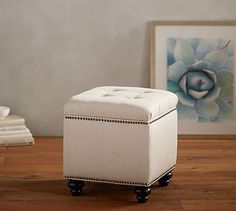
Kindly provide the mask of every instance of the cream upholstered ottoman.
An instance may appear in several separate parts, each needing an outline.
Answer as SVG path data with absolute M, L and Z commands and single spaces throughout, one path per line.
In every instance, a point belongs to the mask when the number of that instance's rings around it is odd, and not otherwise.
M 72 97 L 67 103 L 64 108 L 64 177 L 69 180 L 68 185 L 73 195 L 80 195 L 85 181 L 130 185 L 135 186 L 135 191 L 138 202 L 146 202 L 151 191 L 151 185 L 158 181 L 161 186 L 169 185 L 168 184 L 172 175 L 171 171 L 175 167 L 177 152 L 177 116 L 176 105 L 178 100 L 175 94 L 168 91 L 144 88 L 103 86 L 95 88 Z

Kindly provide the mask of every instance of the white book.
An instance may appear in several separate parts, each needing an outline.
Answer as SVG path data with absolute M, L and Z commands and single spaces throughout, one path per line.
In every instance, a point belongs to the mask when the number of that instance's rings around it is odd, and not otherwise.
M 31 138 L 22 138 L 11 140 L 12 139 L 0 141 L 0 146 L 5 146 L 3 147 L 12 146 L 29 145 L 33 145 L 34 144 L 34 140 L 33 137 L 29 137 Z
M 30 132 L 28 133 L 16 135 L 8 135 L 0 136 L 0 142 L 3 141 L 8 140 L 12 140 L 23 139 L 32 138 L 32 134 Z
M 7 126 L 12 126 L 21 125 L 25 125 L 25 119 L 19 116 L 15 115 L 10 115 L 5 118 L 0 120 L 0 127 Z
M 23 130 L 9 131 L 0 131 L 0 137 L 5 136 L 16 136 L 25 134 L 26 135 L 30 133 L 30 130 L 27 128 Z
M 18 126 L 6 126 L 0 127 L 0 132 L 3 131 L 11 131 L 24 130 L 28 128 L 24 125 L 20 125 Z

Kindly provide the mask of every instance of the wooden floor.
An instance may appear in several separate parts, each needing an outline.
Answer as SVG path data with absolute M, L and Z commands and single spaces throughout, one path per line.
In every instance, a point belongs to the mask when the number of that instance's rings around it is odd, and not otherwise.
M 62 175 L 62 138 L 37 138 L 35 146 L 22 147 L 0 148 L 0 211 L 17 210 L 24 210 L 28 211 L 43 210 L 63 210 L 67 211 L 74 210 L 78 211 L 83 210 L 223 210 L 236 210 L 236 140 L 180 140 L 178 150 L 178 162 L 171 182 L 168 187 L 161 188 L 156 185 L 153 186 L 152 193 L 147 204 L 137 204 L 135 201 L 135 196 L 133 192 L 133 187 L 92 183 L 87 183 L 84 191 L 84 195 L 80 197 L 75 197 L 71 196 Z

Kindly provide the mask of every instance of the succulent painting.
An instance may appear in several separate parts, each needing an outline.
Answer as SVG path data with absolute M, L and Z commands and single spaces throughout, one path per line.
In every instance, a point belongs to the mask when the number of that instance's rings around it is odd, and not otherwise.
M 178 110 L 180 119 L 185 120 L 199 122 L 219 122 L 232 120 L 233 116 L 233 83 L 234 79 L 233 70 L 233 60 L 234 54 L 232 41 L 223 39 L 186 38 L 167 38 L 167 61 L 168 71 L 167 75 L 168 81 L 168 90 L 175 93 L 179 99 Z

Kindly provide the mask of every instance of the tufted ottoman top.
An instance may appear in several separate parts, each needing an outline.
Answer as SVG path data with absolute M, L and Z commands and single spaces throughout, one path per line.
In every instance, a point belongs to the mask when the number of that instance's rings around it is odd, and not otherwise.
M 90 117 L 95 117 L 116 119 L 129 120 L 147 121 L 148 122 L 158 118 L 171 111 L 176 107 L 178 100 L 177 96 L 170 92 L 164 90 L 150 89 L 148 88 L 130 87 L 102 86 L 104 87 L 98 87 L 84 92 L 78 95 L 73 96 L 66 104 L 64 108 L 64 115 L 72 115 Z

